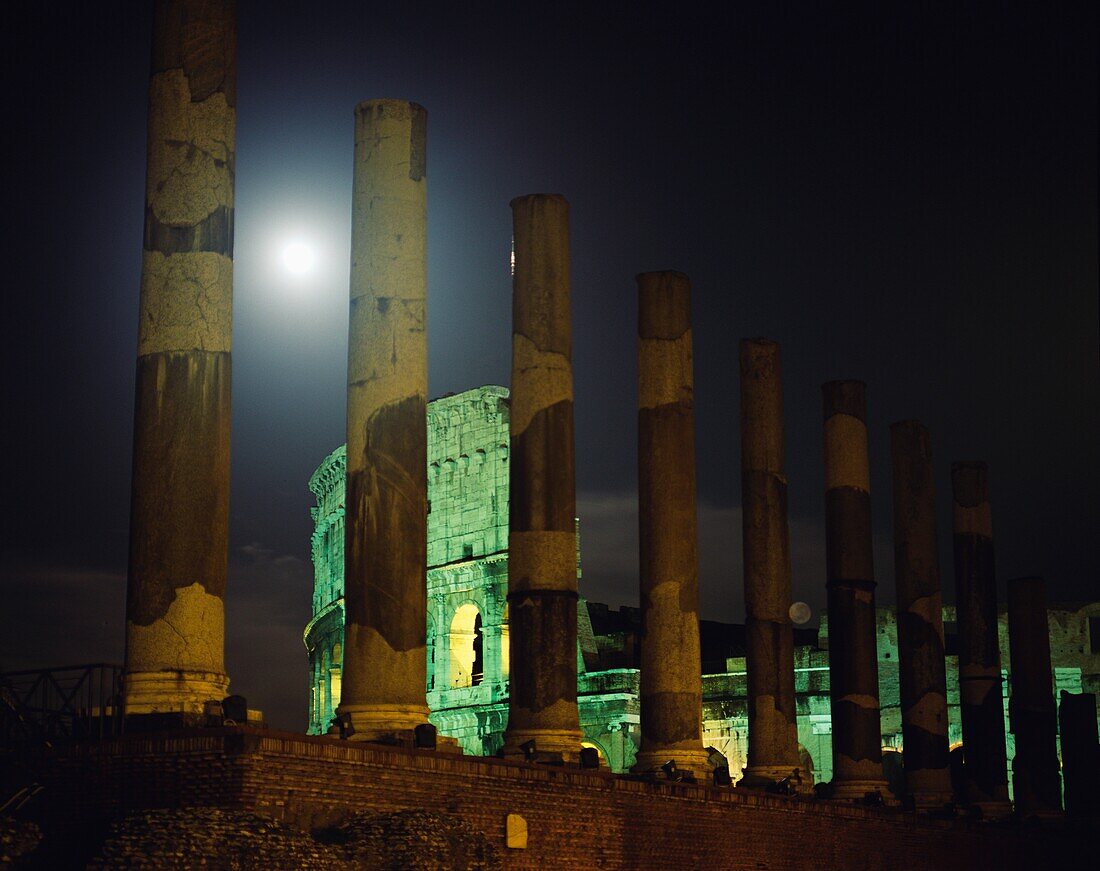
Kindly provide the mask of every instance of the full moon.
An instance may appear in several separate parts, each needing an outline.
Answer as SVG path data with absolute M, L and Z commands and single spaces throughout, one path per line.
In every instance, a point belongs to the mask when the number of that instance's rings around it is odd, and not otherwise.
M 304 242 L 295 241 L 290 243 L 283 249 L 282 260 L 284 267 L 290 272 L 297 275 L 306 274 L 313 266 L 316 258 L 314 250 Z
M 800 625 L 805 624 L 810 618 L 812 614 L 811 610 L 808 604 L 800 601 L 792 604 L 789 609 L 789 615 L 793 623 Z

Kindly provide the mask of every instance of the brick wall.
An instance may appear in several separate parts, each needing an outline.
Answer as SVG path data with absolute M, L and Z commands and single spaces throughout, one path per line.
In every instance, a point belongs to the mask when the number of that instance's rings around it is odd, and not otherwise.
M 351 810 L 426 809 L 457 816 L 503 845 L 505 814 L 518 813 L 528 821 L 529 849 L 506 851 L 506 867 L 550 869 L 631 868 L 1018 868 L 1049 865 L 1061 850 L 1073 850 L 1067 836 L 1051 832 L 919 819 L 898 811 L 863 808 L 671 783 L 647 783 L 602 773 L 347 743 L 329 739 L 238 728 L 139 736 L 59 750 L 47 779 L 48 800 L 41 803 L 46 832 L 79 820 L 88 822 L 135 808 L 213 806 L 257 811 L 306 829 L 336 823 Z

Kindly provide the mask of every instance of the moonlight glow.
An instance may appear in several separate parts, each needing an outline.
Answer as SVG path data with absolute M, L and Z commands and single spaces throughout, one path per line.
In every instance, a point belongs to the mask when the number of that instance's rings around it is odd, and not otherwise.
M 313 268 L 316 258 L 315 252 L 312 247 L 301 241 L 293 241 L 286 245 L 282 253 L 282 262 L 285 268 L 293 274 L 298 275 L 306 274 Z

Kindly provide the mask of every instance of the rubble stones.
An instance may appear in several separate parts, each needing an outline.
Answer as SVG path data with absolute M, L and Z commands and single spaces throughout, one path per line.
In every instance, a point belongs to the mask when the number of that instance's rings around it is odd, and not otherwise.
M 346 869 L 354 866 L 347 863 L 339 849 L 316 841 L 308 835 L 269 818 L 250 813 L 229 811 L 215 808 L 147 810 L 131 814 L 112 824 L 100 855 L 87 866 L 94 869 L 134 868 L 180 869 L 201 867 L 240 870 L 256 868 L 277 869 Z
M 489 871 L 502 867 L 499 848 L 476 830 L 452 817 L 420 810 L 372 814 L 355 814 L 339 825 L 310 835 L 278 821 L 252 813 L 211 808 L 149 810 L 133 813 L 112 824 L 100 854 L 87 866 L 92 869 L 138 868 L 175 869 L 208 868 L 232 871 L 257 868 L 273 869 L 414 869 L 426 871 Z M 37 829 L 22 836 L 32 850 L 37 842 Z M 5 861 L 9 850 L 7 826 L 3 830 Z
M 502 867 L 500 849 L 481 833 L 455 818 L 423 810 L 376 814 L 356 814 L 332 831 L 335 840 L 340 841 L 354 867 L 389 870 L 421 868 L 425 871 L 488 871 Z
M 0 865 L 6 865 L 14 863 L 32 853 L 37 847 L 42 837 L 40 830 L 34 823 L 17 820 L 3 815 L 0 819 Z

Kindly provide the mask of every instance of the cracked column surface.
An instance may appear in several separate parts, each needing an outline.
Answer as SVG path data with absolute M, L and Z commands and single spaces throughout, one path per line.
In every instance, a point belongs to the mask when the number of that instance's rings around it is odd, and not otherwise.
M 201 714 L 205 700 L 222 699 L 229 689 L 224 662 L 224 598 L 227 573 L 235 134 L 236 22 L 234 0 L 156 2 L 149 98 L 146 191 L 135 406 L 125 664 L 123 696 L 126 714 L 172 713 Z
M 345 643 L 340 717 L 350 718 L 353 741 L 400 738 L 428 720 L 426 689 L 427 337 L 427 227 L 426 110 L 413 102 L 380 99 L 363 102 L 356 109 L 351 279 L 349 324 L 345 549 Z
M 800 768 L 796 716 L 791 603 L 791 572 L 787 502 L 787 480 L 783 465 L 785 448 L 780 353 L 779 344 L 766 338 L 742 339 L 740 349 L 742 510 L 744 577 L 747 640 L 748 744 L 747 778 L 782 779 Z
M 561 753 L 568 762 L 578 760 L 581 740 L 577 703 L 577 570 L 575 516 L 574 427 L 570 295 L 569 206 L 563 196 L 536 193 L 512 200 L 515 261 L 513 284 L 513 343 L 510 430 L 509 624 L 510 640 L 509 722 L 505 736 L 505 754 L 520 754 L 522 745 L 533 740 L 539 752 Z
M 1002 817 L 1011 813 L 1007 790 L 1006 758 L 1001 667 L 998 640 L 997 596 L 987 469 L 985 462 L 952 463 L 953 513 L 953 533 L 959 654 L 960 711 L 962 724 L 965 786 L 964 800 L 987 816 Z
M 641 743 L 633 771 L 653 772 L 669 761 L 700 779 L 709 777 L 708 755 L 702 744 L 702 692 L 698 605 L 698 570 L 690 282 L 684 274 L 669 271 L 638 274 L 638 440 L 640 584 L 642 619 L 640 693 Z
M 1032 817 L 1055 818 L 1061 815 L 1061 789 L 1060 766 L 1057 750 L 1057 716 L 1052 679 L 1052 668 L 1045 585 L 1040 577 L 1028 577 L 1008 581 L 1007 587 L 1010 671 L 1009 723 L 1015 738 L 1015 754 L 1013 762 L 1013 796 L 1018 816 L 1025 819 Z
M 949 760 L 948 718 L 941 583 L 938 556 L 933 464 L 929 433 L 919 421 L 895 422 L 891 427 L 891 450 L 893 473 L 894 542 L 900 687 L 906 791 L 918 808 L 940 807 L 952 801 Z
M 833 762 L 833 796 L 840 799 L 861 799 L 868 793 L 877 791 L 889 798 L 882 767 L 873 565 L 865 384 L 858 381 L 836 381 L 823 384 L 826 494 L 827 603 Z

